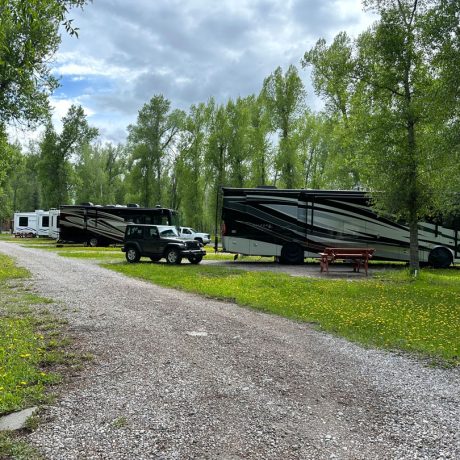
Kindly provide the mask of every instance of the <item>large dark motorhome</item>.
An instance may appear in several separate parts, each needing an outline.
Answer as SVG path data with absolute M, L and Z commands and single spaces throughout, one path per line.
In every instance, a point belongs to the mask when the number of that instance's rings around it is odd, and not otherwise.
M 163 225 L 179 225 L 177 211 L 160 207 L 152 208 L 143 208 L 135 206 L 101 206 L 89 204 L 60 206 L 59 229 L 59 242 L 65 242 L 86 243 L 91 246 L 102 246 L 114 243 L 122 243 L 127 223 Z
M 316 256 L 327 247 L 366 247 L 375 248 L 374 258 L 384 260 L 408 261 L 410 237 L 408 226 L 378 215 L 371 208 L 366 193 L 359 191 L 346 191 L 257 188 L 227 188 L 223 187 L 222 240 L 224 251 L 246 255 L 273 256 L 286 263 L 301 263 L 305 257 Z M 445 267 L 460 261 L 460 230 L 459 219 L 457 218 L 448 223 L 419 222 L 419 254 L 421 262 L 428 262 L 435 267 Z

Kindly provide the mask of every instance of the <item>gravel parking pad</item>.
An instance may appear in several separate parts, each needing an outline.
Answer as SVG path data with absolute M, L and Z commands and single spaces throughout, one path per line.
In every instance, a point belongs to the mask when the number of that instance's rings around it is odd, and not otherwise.
M 44 410 L 44 422 L 28 438 L 49 459 L 331 459 L 415 459 L 460 458 L 459 369 L 431 369 L 407 357 L 381 351 L 365 349 L 341 339 L 315 331 L 311 326 L 238 307 L 232 304 L 160 287 L 106 270 L 89 261 L 59 257 L 52 253 L 0 241 L 0 251 L 13 257 L 33 274 L 32 286 L 37 293 L 56 300 L 55 313 L 67 319 L 80 347 L 96 356 L 85 372 L 60 386 L 57 402 Z

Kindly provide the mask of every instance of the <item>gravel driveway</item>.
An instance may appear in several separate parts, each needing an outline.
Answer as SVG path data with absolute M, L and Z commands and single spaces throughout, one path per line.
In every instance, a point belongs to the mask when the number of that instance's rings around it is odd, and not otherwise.
M 55 312 L 69 321 L 71 330 L 84 350 L 96 358 L 82 374 L 61 386 L 55 404 L 45 410 L 46 421 L 28 437 L 49 459 L 320 459 L 417 459 L 460 458 L 459 432 L 460 420 L 459 370 L 432 369 L 406 357 L 375 350 L 367 350 L 338 338 L 315 331 L 311 326 L 241 308 L 231 304 L 159 287 L 103 269 L 90 262 L 64 258 L 48 252 L 0 241 L 0 251 L 14 257 L 32 272 L 34 291 L 56 300 Z

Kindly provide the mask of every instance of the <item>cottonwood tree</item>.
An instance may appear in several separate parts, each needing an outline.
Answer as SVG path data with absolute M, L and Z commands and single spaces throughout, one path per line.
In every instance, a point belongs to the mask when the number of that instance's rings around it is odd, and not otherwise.
M 61 24 L 69 34 L 76 35 L 78 29 L 74 27 L 71 20 L 67 18 L 69 10 L 74 7 L 83 7 L 89 0 L 37 0 L 33 1 L 0 0 L 0 196 L 2 192 L 2 176 L 10 166 L 12 159 L 6 136 L 6 126 L 13 123 L 31 126 L 43 120 L 49 113 L 48 97 L 57 88 L 58 82 L 51 72 L 52 57 L 57 50 L 61 40 L 59 28 Z
M 273 149 L 269 138 L 271 129 L 269 113 L 260 95 L 258 97 L 251 95 L 247 99 L 249 114 L 249 124 L 247 137 L 248 147 L 248 153 L 250 162 L 248 179 L 253 186 L 269 184 L 271 178 L 273 166 Z
M 103 145 L 99 143 L 87 143 L 82 145 L 72 162 L 73 164 L 73 175 L 74 179 L 73 184 L 75 199 L 75 203 L 88 202 L 92 202 L 98 204 L 121 204 L 126 203 L 126 194 L 125 185 L 126 165 L 125 150 L 122 145 L 114 145 L 107 143 Z
M 13 157 L 13 166 L 8 178 L 5 188 L 7 193 L 9 206 L 11 210 L 10 214 L 15 211 L 32 211 L 37 209 L 41 209 L 41 192 L 38 174 L 39 153 L 37 152 L 34 144 L 31 144 L 28 151 L 22 152 L 19 145 L 14 146 L 16 151 Z
M 272 125 L 272 129 L 278 133 L 280 138 L 279 143 L 279 149 L 277 159 L 277 168 L 280 174 L 280 180 L 283 186 L 291 188 L 301 185 L 301 176 L 300 165 L 297 154 L 297 147 L 293 136 L 296 124 L 299 119 L 304 113 L 306 92 L 301 79 L 295 66 L 291 65 L 284 75 L 280 66 L 268 77 L 264 80 L 262 92 L 262 96 L 270 114 Z
M 331 140 L 331 132 L 329 120 L 324 114 L 314 114 L 307 111 L 305 115 L 299 122 L 296 132 L 296 143 L 298 146 L 299 158 L 302 164 L 303 176 L 303 180 L 302 187 L 315 189 L 324 188 L 340 188 L 337 178 L 336 172 L 332 166 L 331 156 L 330 152 L 334 149 Z
M 44 208 L 57 207 L 62 204 L 66 204 L 72 202 L 72 189 L 74 185 L 74 167 L 71 159 L 75 161 L 85 147 L 97 137 L 99 131 L 89 125 L 82 107 L 72 105 L 62 120 L 62 132 L 58 135 L 50 121 L 47 125 L 40 147 L 39 175 L 43 197 L 43 204 Z
M 93 202 L 99 204 L 121 204 L 125 203 L 125 192 L 123 184 L 124 172 L 125 172 L 123 148 L 120 146 L 114 146 L 110 144 L 104 145 L 94 145 L 88 144 L 83 146 L 75 164 L 75 194 L 77 203 L 84 202 Z
M 249 141 L 250 115 L 248 100 L 239 98 L 235 101 L 229 100 L 225 108 L 227 116 L 229 133 L 229 137 L 227 155 L 227 162 L 228 172 L 227 185 L 235 187 L 245 187 L 248 183 L 250 158 Z
M 324 172 L 328 179 L 327 183 L 329 187 L 340 188 L 353 188 L 361 184 L 357 159 L 361 144 L 360 136 L 354 131 L 353 114 L 353 98 L 356 87 L 356 62 L 353 53 L 353 44 L 351 39 L 345 32 L 341 32 L 334 39 L 332 43 L 328 48 L 324 39 L 319 39 L 314 48 L 306 52 L 301 62 L 303 67 L 312 66 L 312 81 L 315 93 L 325 101 L 325 108 L 322 116 L 322 122 L 317 126 L 316 135 L 321 131 L 323 135 L 322 142 L 327 145 L 327 163 Z M 304 119 L 312 121 L 308 115 Z
M 215 104 L 215 100 L 211 99 L 208 104 L 210 112 L 209 127 L 209 133 L 206 152 L 205 154 L 206 172 L 208 178 L 207 191 L 209 198 L 209 213 L 207 217 L 209 222 L 212 222 L 216 236 L 218 232 L 218 226 L 222 205 L 222 197 L 220 194 L 220 188 L 227 184 L 228 172 L 227 174 L 228 156 L 228 150 L 230 142 L 231 130 L 225 106 Z
M 180 147 L 179 148 L 180 152 L 175 166 L 174 183 L 176 187 L 177 193 L 176 203 L 179 205 L 184 224 L 194 227 L 202 228 L 204 224 L 205 185 L 206 177 L 204 173 L 205 167 L 204 160 L 206 148 L 210 110 L 208 106 L 202 103 L 198 105 L 192 105 L 186 118 L 181 135 Z
M 136 124 L 128 127 L 129 134 L 128 139 L 130 151 L 130 163 L 133 169 L 133 178 L 139 179 L 139 183 L 133 180 L 133 184 L 140 188 L 140 200 L 144 206 L 149 206 L 160 204 L 167 199 L 164 186 L 168 176 L 164 173 L 168 164 L 168 154 L 173 147 L 185 117 L 185 113 L 179 110 L 170 111 L 170 102 L 162 95 L 156 95 L 141 108 L 138 115 Z
M 77 29 L 73 27 L 72 21 L 66 18 L 71 8 L 84 6 L 89 1 L 85 0 L 38 0 L 32 1 L 0 0 L 0 125 L 7 124 L 11 122 L 24 122 L 32 124 L 44 119 L 49 112 L 48 97 L 58 87 L 58 82 L 51 72 L 51 59 L 56 52 L 61 40 L 59 27 L 63 24 L 68 33 L 77 34 Z

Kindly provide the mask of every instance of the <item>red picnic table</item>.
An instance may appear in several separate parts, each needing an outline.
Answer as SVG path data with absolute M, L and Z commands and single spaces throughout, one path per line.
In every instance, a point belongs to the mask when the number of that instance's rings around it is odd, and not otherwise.
M 320 253 L 320 271 L 328 273 L 329 264 L 339 260 L 351 260 L 353 265 L 353 269 L 356 273 L 360 271 L 361 266 L 363 266 L 367 277 L 368 273 L 368 262 L 372 257 L 375 251 L 375 248 L 362 248 L 344 247 L 338 248 L 326 247 L 322 253 Z

